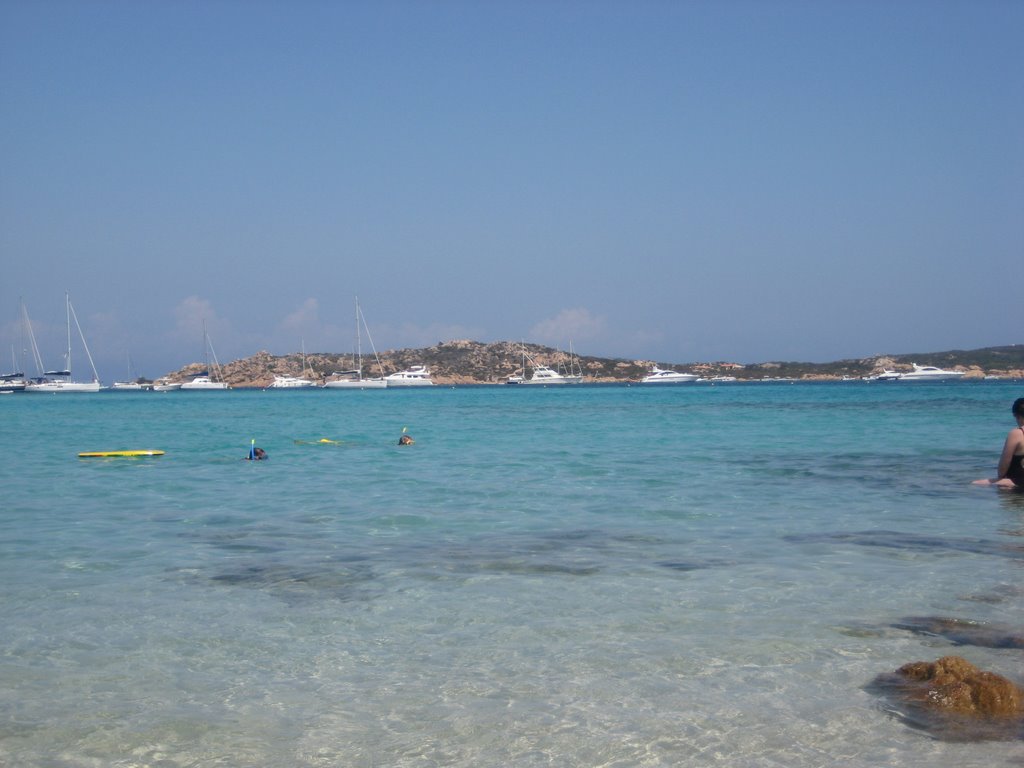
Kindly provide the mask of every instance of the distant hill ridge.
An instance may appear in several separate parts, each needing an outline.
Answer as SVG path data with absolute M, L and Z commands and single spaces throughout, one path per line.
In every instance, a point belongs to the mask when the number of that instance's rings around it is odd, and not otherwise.
M 706 376 L 728 375 L 743 379 L 774 377 L 825 380 L 867 376 L 885 369 L 910 370 L 913 363 L 965 370 L 972 378 L 992 375 L 1014 378 L 1024 377 L 1024 344 L 967 350 L 881 356 L 824 363 L 787 362 L 767 362 L 743 365 L 727 362 L 681 363 L 574 355 L 587 380 L 602 382 L 637 381 L 649 372 L 653 365 L 690 371 Z M 503 383 L 508 377 L 521 371 L 524 344 L 506 341 L 484 343 L 468 340 L 451 340 L 427 348 L 388 350 L 379 355 L 385 375 L 417 365 L 427 365 L 436 384 L 466 384 Z M 278 357 L 263 351 L 222 366 L 223 378 L 234 387 L 266 387 L 273 381 L 275 375 L 299 375 L 302 370 L 302 356 L 299 352 Z M 315 379 L 320 383 L 334 372 L 352 369 L 353 353 L 306 353 L 307 376 L 311 370 Z M 528 374 L 534 365 L 569 366 L 569 352 L 541 345 L 526 343 Z M 167 375 L 171 380 L 188 380 L 206 367 L 202 364 L 194 363 Z M 375 359 L 363 357 L 364 375 L 379 376 Z

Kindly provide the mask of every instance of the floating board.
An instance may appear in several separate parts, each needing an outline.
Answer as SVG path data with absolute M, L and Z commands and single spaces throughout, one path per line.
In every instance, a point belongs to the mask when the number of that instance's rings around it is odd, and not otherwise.
M 100 458 L 123 457 L 134 458 L 141 457 L 162 456 L 165 452 L 162 450 L 120 450 L 116 451 L 79 452 L 79 458 Z

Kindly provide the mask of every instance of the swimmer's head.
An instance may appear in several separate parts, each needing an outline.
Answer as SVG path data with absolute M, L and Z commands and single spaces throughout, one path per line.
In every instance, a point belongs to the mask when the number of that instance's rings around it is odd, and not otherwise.
M 1019 398 L 1014 401 L 1012 408 L 1012 413 L 1016 418 L 1020 419 L 1024 419 L 1024 398 Z

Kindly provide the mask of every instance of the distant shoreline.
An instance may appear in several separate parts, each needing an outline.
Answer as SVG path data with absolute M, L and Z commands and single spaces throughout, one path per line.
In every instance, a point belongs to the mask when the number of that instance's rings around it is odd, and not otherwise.
M 426 365 L 436 386 L 502 386 L 509 377 L 522 373 L 524 347 L 529 371 L 537 364 L 557 368 L 572 363 L 581 367 L 585 383 L 616 385 L 638 383 L 655 366 L 695 373 L 706 379 L 727 376 L 742 382 L 787 381 L 825 382 L 861 379 L 887 370 L 910 371 L 913 363 L 963 371 L 966 380 L 982 380 L 988 377 L 1015 380 L 1024 378 L 1024 345 L 1018 345 L 904 355 L 883 355 L 857 360 L 841 360 L 828 363 L 772 362 L 744 364 L 723 361 L 680 364 L 650 360 L 634 360 L 578 355 L 542 345 L 516 342 L 484 343 L 466 340 L 456 340 L 421 349 L 389 350 L 378 355 L 384 375 L 419 365 Z M 259 389 L 268 387 L 276 375 L 307 376 L 320 385 L 336 371 L 350 370 L 354 363 L 352 353 L 298 353 L 276 356 L 262 350 L 249 357 L 233 361 L 220 367 L 222 379 L 233 387 Z M 208 367 L 204 364 L 192 363 L 163 377 L 173 381 L 188 381 Z M 363 371 L 366 376 L 382 375 L 375 360 L 363 357 Z

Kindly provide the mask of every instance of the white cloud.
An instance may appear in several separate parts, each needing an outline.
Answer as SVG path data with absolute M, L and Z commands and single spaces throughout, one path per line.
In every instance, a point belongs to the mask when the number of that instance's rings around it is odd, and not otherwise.
M 562 309 L 555 317 L 541 321 L 531 329 L 530 336 L 537 342 L 557 346 L 563 345 L 569 341 L 586 341 L 598 338 L 604 334 L 606 325 L 605 318 L 601 316 L 595 315 L 586 308 Z
M 204 321 L 209 331 L 224 327 L 226 322 L 219 318 L 210 301 L 196 296 L 190 296 L 181 301 L 174 309 L 175 325 L 174 335 L 181 340 L 197 340 L 201 339 Z
M 316 298 L 309 298 L 296 310 L 284 318 L 282 325 L 284 330 L 301 334 L 314 329 L 318 329 L 320 325 L 319 312 L 319 304 Z

